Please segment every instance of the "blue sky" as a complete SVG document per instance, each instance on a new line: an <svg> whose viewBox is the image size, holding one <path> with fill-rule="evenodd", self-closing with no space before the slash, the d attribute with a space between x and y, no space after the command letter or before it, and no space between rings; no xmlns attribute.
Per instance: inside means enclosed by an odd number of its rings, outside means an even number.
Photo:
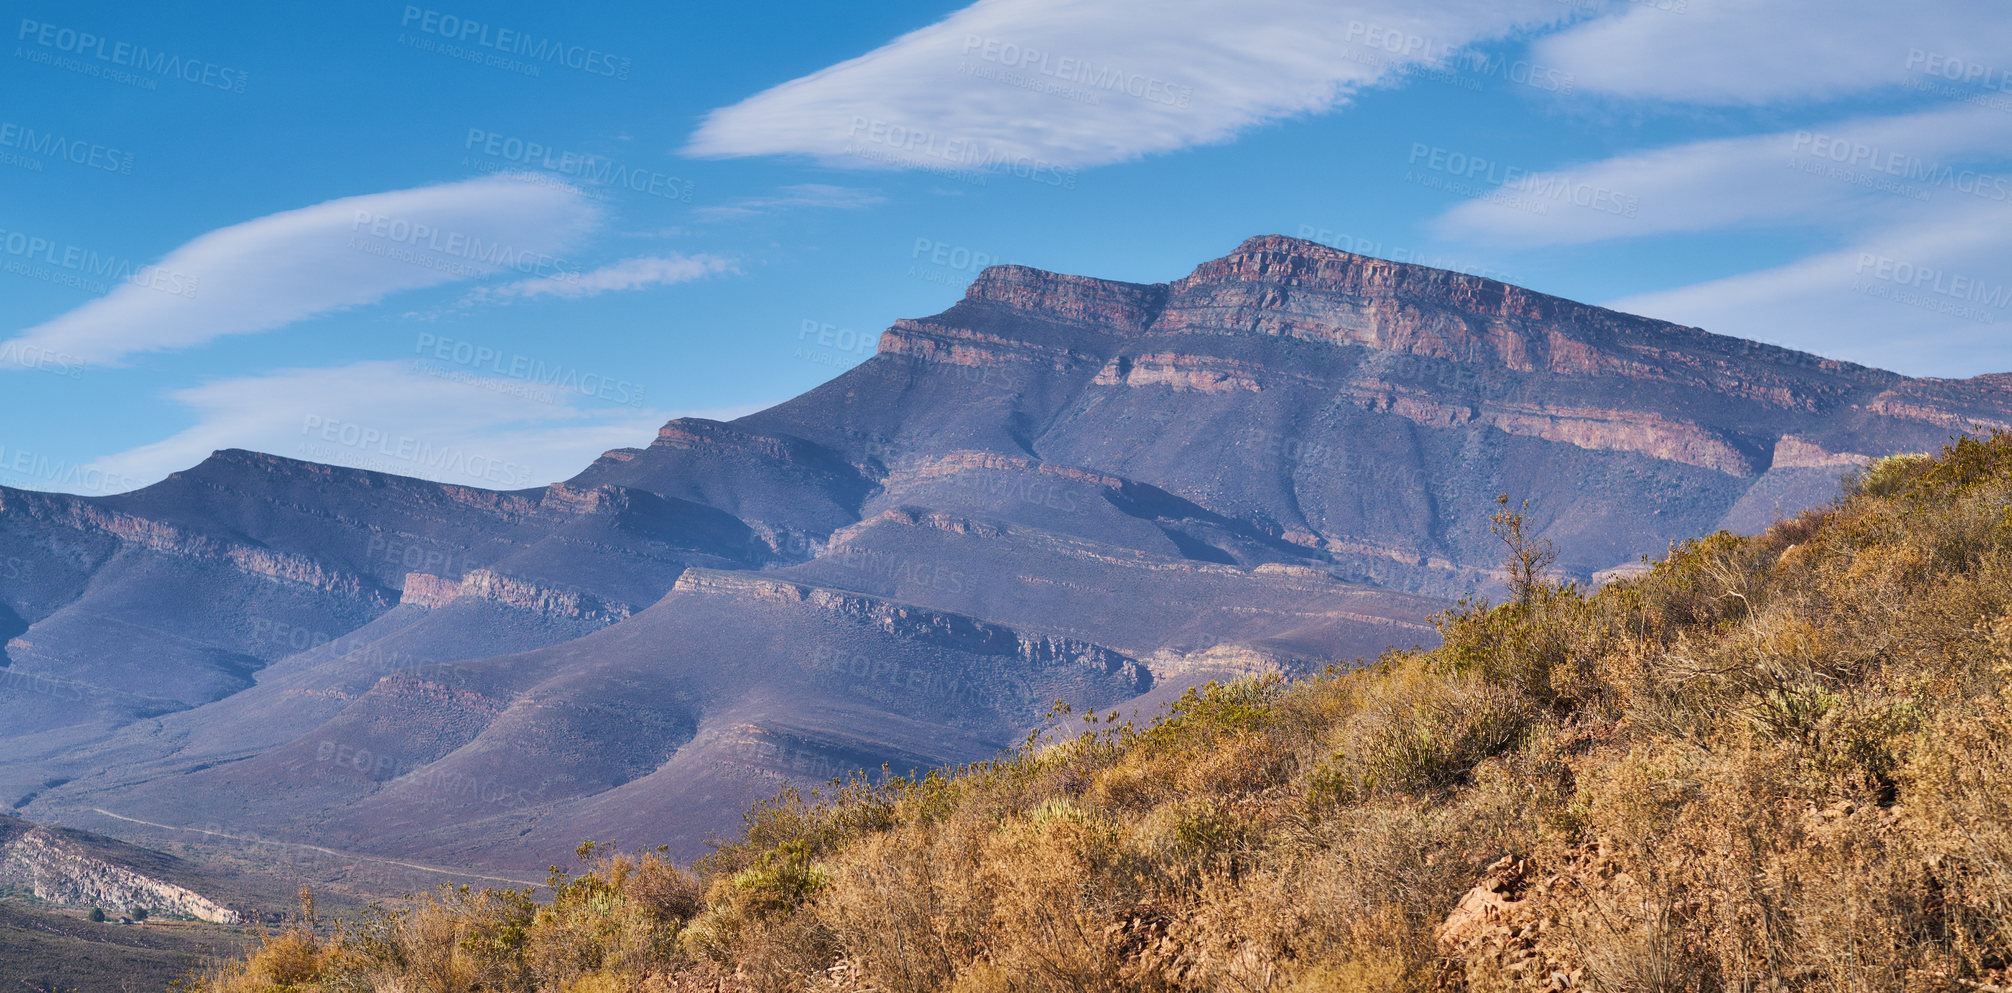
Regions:
<svg viewBox="0 0 2012 993"><path fill-rule="evenodd" d="M1258 233L1297 234L1353 251L1484 274L1548 292L1925 376L2012 372L2012 20L2001 0L1899 4L1861 0L1251 0L1237 3L992 0L978 4L744 5L106 4L33 0L9 8L0 101L0 485L91 493L129 490L232 446L496 488L535 486L571 475L606 448L642 444L671 416L731 416L791 397L866 358L887 323L944 309L989 261L1139 281L1168 281Z"/></svg>

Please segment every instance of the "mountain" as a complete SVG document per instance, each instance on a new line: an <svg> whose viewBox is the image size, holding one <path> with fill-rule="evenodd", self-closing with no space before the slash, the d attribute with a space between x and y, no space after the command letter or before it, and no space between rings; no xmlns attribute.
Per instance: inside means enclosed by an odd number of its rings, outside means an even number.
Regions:
<svg viewBox="0 0 2012 993"><path fill-rule="evenodd" d="M986 759L1041 725L1054 699L1103 710L1151 706L1215 675L1309 666L1437 640L1427 618L1457 596L1496 589L1495 495L1528 499L1533 528L1556 545L1562 575L1589 582L1718 526L1750 531L1835 494L1841 474L1877 455L1932 449L1957 432L2012 425L2012 378L1918 379L1572 302L1478 277L1379 260L1271 235L1166 284L1123 283L1004 265L985 270L947 312L890 326L875 357L799 398L729 423L681 418L644 448L611 450L574 478L536 490L493 492L228 450L142 491L98 499L0 489L0 796L25 813L139 838L191 841L191 828L504 873L545 866L589 836L695 853L777 785L888 765L898 770Z"/></svg>

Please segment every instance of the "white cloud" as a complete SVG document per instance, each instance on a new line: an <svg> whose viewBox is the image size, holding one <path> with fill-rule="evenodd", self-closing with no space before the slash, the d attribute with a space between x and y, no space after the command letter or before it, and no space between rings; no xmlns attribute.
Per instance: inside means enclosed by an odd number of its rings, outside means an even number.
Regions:
<svg viewBox="0 0 2012 993"><path fill-rule="evenodd" d="M1616 309L1705 328L1714 332L1773 343L1915 375L1960 376L2012 368L2012 255L2012 225L2000 210L1953 209L1926 221L1869 235L1842 249L1820 253L1783 266L1608 302Z"/></svg>
<svg viewBox="0 0 2012 993"><path fill-rule="evenodd" d="M1473 43L1564 16L1569 9L1553 0L1446 0L1428 5L1399 0L1245 0L982 0L932 25L899 37L872 52L786 83L709 114L686 151L709 158L801 153L834 165L950 170L1005 169L1056 186L1067 180L1059 172L1229 139L1262 122L1335 109L1362 88L1385 82Z"/></svg>
<svg viewBox="0 0 2012 993"><path fill-rule="evenodd" d="M1529 175L1513 175L1488 164L1489 179L1507 179L1496 196L1464 202L1442 215L1436 227L1444 235L1518 246L1589 244L1624 238L1718 231L1765 230L1812 235L1828 247L1785 264L1609 302L1614 308L1917 375L1953 376L2012 369L2012 345L2001 329L2012 325L2012 282L1997 275L2012 271L2012 174L1998 171L2012 161L2012 115L1998 109L1964 104L1899 115L1861 118L1791 131L1690 143ZM1634 206L1633 216L1574 204L1581 194Z"/></svg>
<svg viewBox="0 0 2012 993"><path fill-rule="evenodd" d="M698 208L694 213L700 220L729 220L801 207L840 209L857 209L884 203L886 198L874 191L828 184L797 184L780 188L775 195L743 198L721 205Z"/></svg>
<svg viewBox="0 0 2012 993"><path fill-rule="evenodd" d="M1967 105L1894 116L1865 118L1785 132L1705 141L1635 153L1557 170L1526 172L1501 163L1443 157L1440 164L1458 174L1477 169L1477 185L1500 182L1500 195L1466 201L1445 212L1437 224L1441 234L1525 245L1570 244L1765 223L1859 229L1919 213L1926 204L1953 203L2003 209L1980 194L1994 191L1977 164L2001 163L2012 157L2012 113ZM1430 158L1412 164L1413 171L1429 171Z"/></svg>
<svg viewBox="0 0 2012 993"><path fill-rule="evenodd" d="M469 301L488 302L549 296L565 299L576 299L598 295L605 292L632 290L691 281L714 275L739 272L733 260L711 254L673 255L630 258L584 273L564 273L513 282L499 286L478 288L470 297Z"/></svg>
<svg viewBox="0 0 2012 993"><path fill-rule="evenodd" d="M560 184L496 176L442 185L344 198L264 217L212 231L177 248L141 274L143 281L122 283L106 295L0 343L0 367L29 365L37 356L58 355L71 364L116 363L130 354L190 347L224 336L263 331L348 307L372 303L398 292L513 271L536 277L570 269L562 256L599 222L598 210L579 190Z"/></svg>
<svg viewBox="0 0 2012 993"><path fill-rule="evenodd" d="M1557 65L1573 73L1579 89L1626 97L1721 105L1757 105L1788 99L1828 98L1891 85L1936 85L1949 60L1996 68L2000 76L2012 68L2012 20L2002 0L1933 0L1921 4L1882 0L1657 0L1615 5L1626 9L1538 41L1533 51L1535 61Z"/></svg>
<svg viewBox="0 0 2012 993"><path fill-rule="evenodd" d="M299 459L494 489L533 487L574 475L607 449L646 445L664 421L681 416L734 418L757 408L687 411L589 404L588 393L645 395L643 384L624 384L621 370L540 370L562 386L542 385L536 378L505 378L413 362L367 361L342 366L292 369L215 381L169 394L195 417L196 423L166 439L93 461L92 470L107 477L151 482L199 462L217 449L244 448Z"/></svg>

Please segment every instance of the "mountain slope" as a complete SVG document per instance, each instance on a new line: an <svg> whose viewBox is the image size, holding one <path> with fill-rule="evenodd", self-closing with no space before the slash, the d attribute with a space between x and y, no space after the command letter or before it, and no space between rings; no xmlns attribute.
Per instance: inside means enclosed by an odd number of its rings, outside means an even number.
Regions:
<svg viewBox="0 0 2012 993"><path fill-rule="evenodd" d="M1158 698L1216 674L1323 663L1433 641L1426 617L1456 596L1497 586L1488 519L1498 492L1529 499L1536 530L1557 544L1563 574L1587 580L1722 524L1752 529L1830 496L1841 472L1876 455L1935 447L1953 432L2012 422L2008 379L1920 380L1588 306L1490 281L1263 236L1171 283L1142 285L994 266L942 315L894 323L874 358L799 398L731 423L674 420L645 448L612 450L569 482L503 494L231 451L137 493L93 499L0 489L0 554L19 575L0 583L0 794L26 811L131 832L95 809L164 824L208 824L386 854L535 870L600 823L692 853L777 782L890 763L899 769L975 759L1019 738L1058 696L1102 708Z"/></svg>
<svg viewBox="0 0 2012 993"><path fill-rule="evenodd" d="M2012 434L1876 463L1845 498L1744 538L1721 533L1683 543L1645 574L1592 592L1536 579L1503 605L1470 604L1442 618L1442 645L1292 682L1261 676L1203 688L1146 727L1089 713L1077 731L953 773L783 798L752 811L746 832L684 874L658 853L596 853L542 905L489 893L426 904L364 946L292 937L214 975L204 993L251 993L266 962L306 962L302 975L337 988L363 974L391 984L440 969L439 934L522 933L521 942L464 942L456 964L523 993L580 989L993 991L1466 990L1998 990L2012 974L2012 527ZM1514 512L1498 520L1512 550L1528 550Z"/></svg>

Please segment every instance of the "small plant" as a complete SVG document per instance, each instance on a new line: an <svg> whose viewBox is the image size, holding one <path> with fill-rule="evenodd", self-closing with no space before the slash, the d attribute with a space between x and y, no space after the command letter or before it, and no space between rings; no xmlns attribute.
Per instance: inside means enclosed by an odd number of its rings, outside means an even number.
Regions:
<svg viewBox="0 0 2012 993"><path fill-rule="evenodd" d="M1509 554L1505 567L1507 584L1513 600L1518 603L1527 604L1550 584L1546 572L1556 562L1557 552L1551 540L1532 537L1528 530L1528 499L1512 510L1508 494L1500 494L1496 499L1499 509L1490 515L1491 532L1506 544Z"/></svg>

